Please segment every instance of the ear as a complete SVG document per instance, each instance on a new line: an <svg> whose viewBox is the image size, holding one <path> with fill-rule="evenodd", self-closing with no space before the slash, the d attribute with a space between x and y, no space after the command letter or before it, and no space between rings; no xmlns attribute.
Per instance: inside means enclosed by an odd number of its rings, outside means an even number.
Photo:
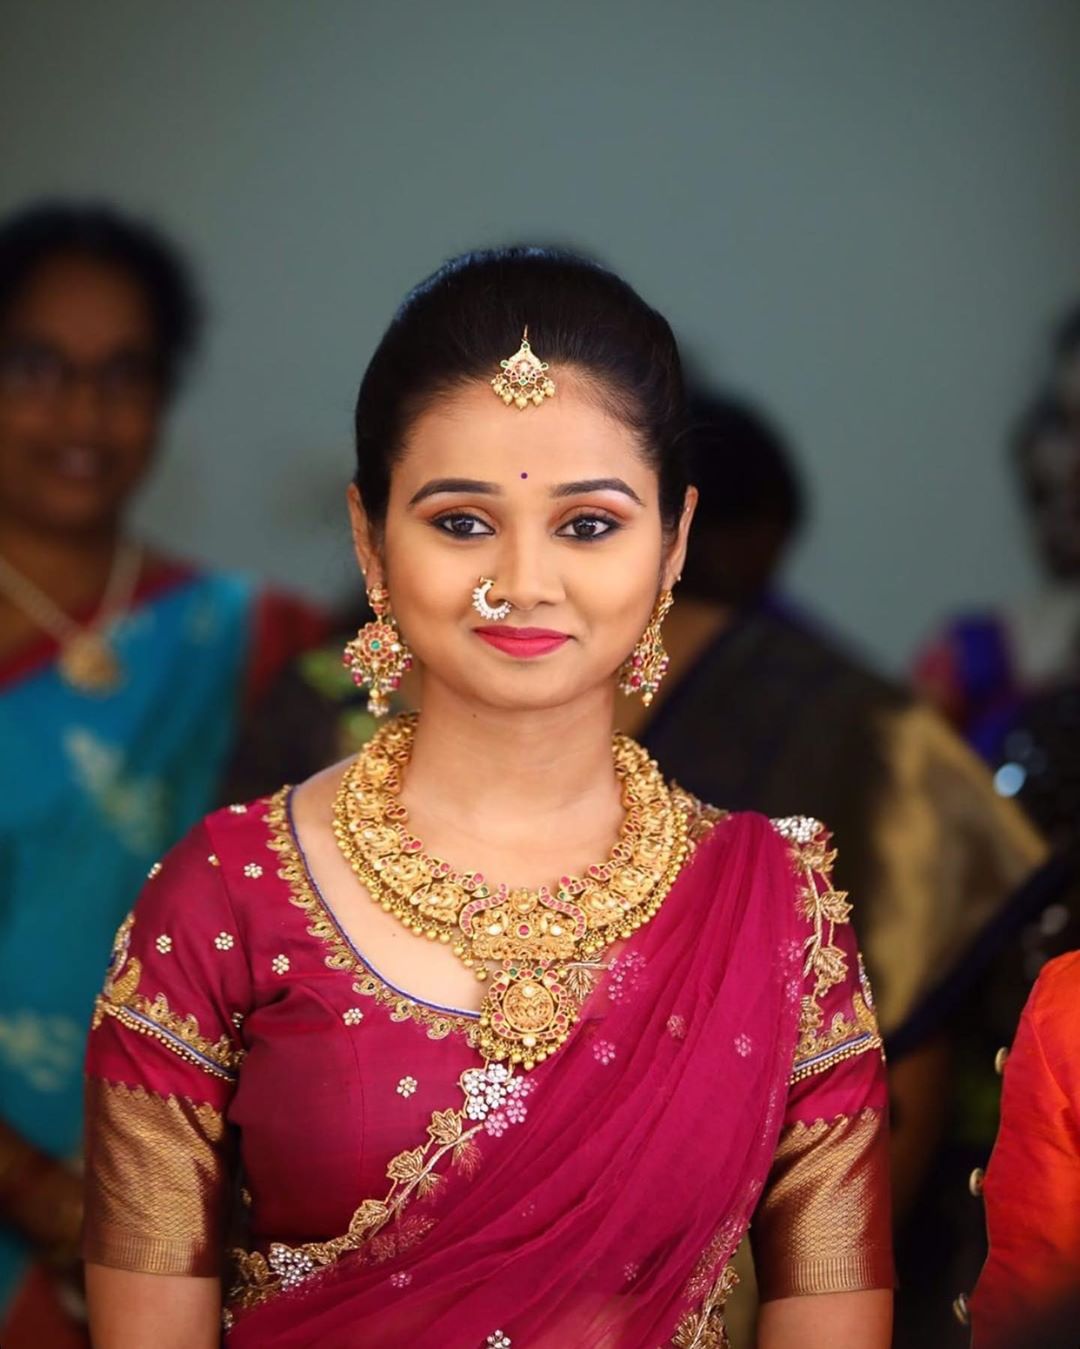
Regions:
<svg viewBox="0 0 1080 1349"><path fill-rule="evenodd" d="M355 484L350 484L347 490L347 499L355 554L369 590L376 585L384 583L383 569L380 553L376 543L376 533L364 508L360 494Z"/></svg>
<svg viewBox="0 0 1080 1349"><path fill-rule="evenodd" d="M681 574L685 562L690 528L699 498L698 489L692 485L687 488L681 513L674 538L665 557L662 572L662 589L673 589Z"/></svg>

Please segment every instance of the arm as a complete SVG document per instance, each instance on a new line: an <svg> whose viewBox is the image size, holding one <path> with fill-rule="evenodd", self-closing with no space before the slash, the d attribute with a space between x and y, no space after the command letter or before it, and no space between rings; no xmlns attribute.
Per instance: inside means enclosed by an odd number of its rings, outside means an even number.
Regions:
<svg viewBox="0 0 1080 1349"><path fill-rule="evenodd" d="M225 1120L244 1050L238 1026L250 1005L250 975L240 930L226 895L212 839L201 825L153 872L133 915L121 926L105 987L96 1004L86 1058L86 1216L82 1248L89 1272L88 1297L95 1349L195 1349L220 1343L221 1270L234 1144Z"/></svg>
<svg viewBox="0 0 1080 1349"><path fill-rule="evenodd" d="M850 1293L825 1294L811 1297L786 1298L766 1303L761 1309L757 1341L758 1349L790 1349L797 1345L801 1349L889 1349L892 1337L893 1295L889 1290L870 1290Z"/></svg>
<svg viewBox="0 0 1080 1349"><path fill-rule="evenodd" d="M143 1274L90 1263L86 1267L86 1283L90 1312L90 1328L94 1349L145 1349L149 1343L157 1349L216 1349L220 1344L221 1287L219 1278Z"/></svg>
<svg viewBox="0 0 1080 1349"><path fill-rule="evenodd" d="M893 1275L890 1228L889 1140L884 1066L868 981L862 970L850 923L846 897L831 887L831 851L823 834L798 850L808 931L807 963L796 1052L783 1127L765 1191L753 1220L751 1234L762 1299L759 1349L817 1349L886 1349L890 1340Z"/></svg>

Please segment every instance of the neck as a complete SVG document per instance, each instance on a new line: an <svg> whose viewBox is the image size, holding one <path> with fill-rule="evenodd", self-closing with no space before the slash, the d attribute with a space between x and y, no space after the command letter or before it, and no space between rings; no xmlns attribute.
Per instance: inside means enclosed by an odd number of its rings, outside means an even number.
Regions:
<svg viewBox="0 0 1080 1349"><path fill-rule="evenodd" d="M0 556L62 609L69 610L91 602L104 590L114 562L119 535L118 525L114 522L98 530L82 532L48 532L13 520L0 518Z"/></svg>
<svg viewBox="0 0 1080 1349"><path fill-rule="evenodd" d="M478 707L429 677L424 682L421 715L406 785L407 806L422 803L424 815L436 810L443 824L470 835L493 834L505 839L519 833L536 839L549 824L566 831L568 822L591 821L594 829L598 814L608 824L620 818L619 790L612 759L613 689L603 687L571 705L525 713Z"/></svg>

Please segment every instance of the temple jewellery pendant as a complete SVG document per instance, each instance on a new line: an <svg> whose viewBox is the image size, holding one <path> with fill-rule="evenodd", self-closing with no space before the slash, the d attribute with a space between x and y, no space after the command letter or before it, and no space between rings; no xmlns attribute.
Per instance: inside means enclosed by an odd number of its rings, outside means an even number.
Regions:
<svg viewBox="0 0 1080 1349"><path fill-rule="evenodd" d="M510 613L513 606L509 601L505 601L495 606L490 605L487 600L487 595L495 584L494 580L481 577L478 584L472 592L472 602L473 606L481 617L490 622L497 622L506 618Z"/></svg>

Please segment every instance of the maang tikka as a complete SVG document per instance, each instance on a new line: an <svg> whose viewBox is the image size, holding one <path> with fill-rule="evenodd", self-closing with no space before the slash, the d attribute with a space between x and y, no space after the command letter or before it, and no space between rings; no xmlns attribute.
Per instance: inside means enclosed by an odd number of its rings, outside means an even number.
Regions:
<svg viewBox="0 0 1080 1349"><path fill-rule="evenodd" d="M662 641L662 624L674 601L671 589L664 589L659 594L651 617L638 643L619 671L619 690L628 696L639 694L646 708L650 705L668 668L669 658Z"/></svg>
<svg viewBox="0 0 1080 1349"><path fill-rule="evenodd" d="M412 657L402 638L391 611L387 588L381 584L370 587L367 593L368 602L375 615L374 619L361 627L356 637L345 645L343 660L357 686L369 688L368 710L375 717L384 717L389 709L390 695L399 688L403 676L412 666Z"/></svg>
<svg viewBox="0 0 1080 1349"><path fill-rule="evenodd" d="M514 355L500 362L501 371L491 382L492 390L507 406L514 405L520 410L527 408L530 403L538 407L548 398L554 397L556 390L555 382L548 376L549 364L539 360L532 350L528 340L528 325L525 326L520 347Z"/></svg>

